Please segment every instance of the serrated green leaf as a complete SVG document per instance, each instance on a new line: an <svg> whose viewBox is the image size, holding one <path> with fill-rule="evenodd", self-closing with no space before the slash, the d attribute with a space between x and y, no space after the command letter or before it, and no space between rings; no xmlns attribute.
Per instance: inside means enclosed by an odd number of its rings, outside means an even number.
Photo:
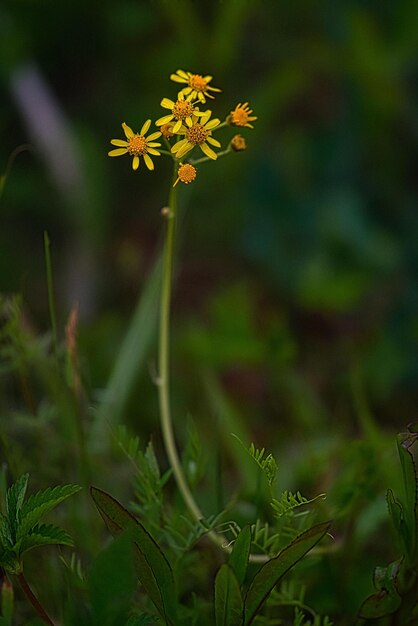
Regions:
<svg viewBox="0 0 418 626"><path fill-rule="evenodd" d="M133 594L138 583L135 573L131 538L128 533L122 533L98 556L93 565L88 578L88 586L95 619L95 624L103 626L119 626L127 621Z"/></svg>
<svg viewBox="0 0 418 626"><path fill-rule="evenodd" d="M299 561L319 542L330 529L331 523L325 522L314 526L297 537L290 545L285 548L275 557L262 566L255 576L249 588L245 598L245 626L247 626L252 623L262 605L281 578Z"/></svg>
<svg viewBox="0 0 418 626"><path fill-rule="evenodd" d="M33 548L43 545L60 545L73 546L73 541L69 534L65 531L53 525L47 524L49 525L37 525L24 537L16 544L15 549L17 555L21 557L24 553Z"/></svg>
<svg viewBox="0 0 418 626"><path fill-rule="evenodd" d="M215 612L216 626L242 626L243 620L243 601L239 584L235 576L233 569L228 565L224 563L219 570L215 579Z"/></svg>
<svg viewBox="0 0 418 626"><path fill-rule="evenodd" d="M243 527L236 539L229 559L229 565L233 570L239 585L243 584L246 574L249 557L251 542L251 530L248 524L247 526Z"/></svg>
<svg viewBox="0 0 418 626"><path fill-rule="evenodd" d="M8 489L6 497L6 509L12 542L15 541L18 523L18 517L25 495L27 487L29 476L28 474L24 474Z"/></svg>
<svg viewBox="0 0 418 626"><path fill-rule="evenodd" d="M361 606L359 613L359 617L365 619L375 619L387 616L395 612L400 607L402 600L397 590L397 579L401 563L400 561L396 561L385 568L379 567L375 568L374 577L374 584L377 592L366 599Z"/></svg>
<svg viewBox="0 0 418 626"><path fill-rule="evenodd" d="M175 623L177 605L175 587L172 569L165 556L155 541L142 524L114 498L102 490L91 486L90 491L95 504L107 527L113 535L118 535L122 531L129 528L135 548L135 563L138 576L147 593L162 617L169 624Z"/></svg>
<svg viewBox="0 0 418 626"><path fill-rule="evenodd" d="M28 498L21 508L19 523L16 536L17 541L24 538L43 516L64 500L82 489L79 485L70 485L59 486L40 491Z"/></svg>
<svg viewBox="0 0 418 626"><path fill-rule="evenodd" d="M0 545L6 548L11 548L13 544L12 536L11 535L11 531L8 519L6 515L0 513Z"/></svg>

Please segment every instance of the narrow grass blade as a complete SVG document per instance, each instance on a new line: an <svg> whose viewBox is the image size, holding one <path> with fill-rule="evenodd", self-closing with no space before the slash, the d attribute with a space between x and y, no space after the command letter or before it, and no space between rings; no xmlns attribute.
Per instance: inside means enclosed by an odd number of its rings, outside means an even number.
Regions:
<svg viewBox="0 0 418 626"><path fill-rule="evenodd" d="M106 388L101 405L99 406L91 434L91 447L97 451L104 452L109 445L111 430L118 424L140 370L144 367L149 349L155 337L158 321L159 290L161 279L161 261L158 260L151 273L140 297L129 327L121 346Z"/></svg>
<svg viewBox="0 0 418 626"><path fill-rule="evenodd" d="M243 600L241 594L240 587L233 570L228 564L223 564L218 572L215 581L215 612L216 626L242 626L243 620Z"/></svg>
<svg viewBox="0 0 418 626"><path fill-rule="evenodd" d="M246 595L245 602L245 626L247 626L252 623L259 610L275 586L284 575L314 547L324 536L329 530L331 523L327 522L314 526L297 537L290 545L285 548L275 557L266 563L257 573L254 578Z"/></svg>
<svg viewBox="0 0 418 626"><path fill-rule="evenodd" d="M90 490L94 502L108 529L113 535L117 535L128 528L135 547L134 557L137 574L144 588L160 614L167 624L174 624L176 617L176 595L173 575L171 567L162 551L152 537L140 522L114 498L105 492L92 486Z"/></svg>

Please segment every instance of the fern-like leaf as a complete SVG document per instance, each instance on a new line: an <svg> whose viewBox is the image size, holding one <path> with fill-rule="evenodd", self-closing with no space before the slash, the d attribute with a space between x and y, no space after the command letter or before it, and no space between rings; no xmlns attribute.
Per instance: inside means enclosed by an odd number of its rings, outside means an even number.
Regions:
<svg viewBox="0 0 418 626"><path fill-rule="evenodd" d="M276 461L272 454L270 453L265 456L265 448L257 449L253 443L247 448L244 444L239 437L232 433L232 434L240 443L251 457L252 457L259 467L265 474L270 488L272 487L276 479L278 470L278 466Z"/></svg>
<svg viewBox="0 0 418 626"><path fill-rule="evenodd" d="M275 499L271 502L271 505L277 518L290 514L293 510L299 507L304 505L309 504L320 498L325 498L325 494L320 494L311 499L306 498L298 491L295 493L290 492L292 491L285 490L281 495L279 500Z"/></svg>
<svg viewBox="0 0 418 626"><path fill-rule="evenodd" d="M27 487L29 476L28 474L24 474L7 490L6 501L6 509L11 538L12 542L16 539L16 535L18 524L19 513L21 509L25 495Z"/></svg>
<svg viewBox="0 0 418 626"><path fill-rule="evenodd" d="M40 491L28 498L21 508L19 523L16 536L17 541L23 539L39 521L41 517L67 498L80 490L81 486L69 485L59 486Z"/></svg>
<svg viewBox="0 0 418 626"><path fill-rule="evenodd" d="M29 534L22 538L15 548L16 552L21 556L30 549L43 545L60 545L73 546L73 542L69 534L62 529L50 524L43 524L41 525L36 525Z"/></svg>

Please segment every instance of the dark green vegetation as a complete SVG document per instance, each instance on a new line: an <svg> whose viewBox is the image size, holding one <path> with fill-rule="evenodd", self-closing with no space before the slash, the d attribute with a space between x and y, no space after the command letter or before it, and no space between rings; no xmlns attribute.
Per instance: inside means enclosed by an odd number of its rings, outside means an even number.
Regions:
<svg viewBox="0 0 418 626"><path fill-rule="evenodd" d="M416 31L418 4L412 0L374 1L180 0L106 2L5 0L0 5L0 275L1 304L0 363L1 557L2 561L1 626L38 624L34 607L19 587L23 548L39 546L23 555L25 578L54 624L125 626L159 623L214 625L256 624L413 626L416 622L417 574L416 427L406 425L416 420L418 367L416 150L418 121ZM172 172L156 159L156 172L132 171L129 160L106 158L110 138L119 136L121 121L136 126L165 114L158 102L168 94L168 75L177 68L211 74L223 90L216 105L248 100L258 118L247 151L201 167L196 182L179 191L180 222L174 292L171 354L173 415L184 472L205 518L198 523L191 519L179 495L162 446L155 386L161 216ZM47 508L34 514L27 504L41 495ZM214 529L233 552L218 548L209 538ZM248 559L249 553L271 557L267 564ZM49 513L49 509L75 490L73 483L83 487ZM27 472L31 478L24 501Z"/></svg>

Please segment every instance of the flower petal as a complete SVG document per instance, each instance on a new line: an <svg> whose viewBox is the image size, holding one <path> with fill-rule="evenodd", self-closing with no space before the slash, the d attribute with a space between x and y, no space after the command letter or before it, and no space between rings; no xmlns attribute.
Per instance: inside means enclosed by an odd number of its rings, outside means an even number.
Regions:
<svg viewBox="0 0 418 626"><path fill-rule="evenodd" d="M122 127L124 131L125 135L128 139L134 136L134 132L133 131L127 124L123 123L122 122Z"/></svg>
<svg viewBox="0 0 418 626"><path fill-rule="evenodd" d="M209 75L207 75L203 77L207 84L208 83L213 79L213 76Z"/></svg>
<svg viewBox="0 0 418 626"><path fill-rule="evenodd" d="M194 145L190 143L187 141L184 146L179 149L176 154L176 157L179 158L183 157L186 154L194 148Z"/></svg>
<svg viewBox="0 0 418 626"><path fill-rule="evenodd" d="M170 122L174 117L174 115L172 114L161 117L154 123L158 126L160 126Z"/></svg>
<svg viewBox="0 0 418 626"><path fill-rule="evenodd" d="M149 154L151 154L155 156L159 156L161 155L159 151L155 150L154 148L150 148L149 145L148 146L147 150Z"/></svg>
<svg viewBox="0 0 418 626"><path fill-rule="evenodd" d="M108 156L109 156L113 157L122 155L127 153L129 149L125 148L118 148L108 152Z"/></svg>
<svg viewBox="0 0 418 626"><path fill-rule="evenodd" d="M211 130L218 126L220 124L220 120L216 118L211 120L205 125L205 129L207 130Z"/></svg>
<svg viewBox="0 0 418 626"><path fill-rule="evenodd" d="M207 123L211 116L212 112L211 110L208 110L204 112L205 113L201 116L200 123L200 124L205 125Z"/></svg>
<svg viewBox="0 0 418 626"><path fill-rule="evenodd" d="M186 79L181 77L176 74L171 74L170 77L171 80L175 82L182 83L187 83L188 81L187 77Z"/></svg>
<svg viewBox="0 0 418 626"><path fill-rule="evenodd" d="M161 143L157 142L148 142L147 140L147 147L151 147L155 148L156 147L160 147L161 145Z"/></svg>
<svg viewBox="0 0 418 626"><path fill-rule="evenodd" d="M143 125L140 131L140 135L145 135L149 129L149 128L151 124L151 120L149 118Z"/></svg>
<svg viewBox="0 0 418 626"><path fill-rule="evenodd" d="M182 125L182 120L178 120L174 125L171 130L174 134L177 134L180 129Z"/></svg>
<svg viewBox="0 0 418 626"><path fill-rule="evenodd" d="M143 157L146 165L149 170L154 170L154 164L151 158L148 154L144 154Z"/></svg>
<svg viewBox="0 0 418 626"><path fill-rule="evenodd" d="M187 79L188 81L190 74L191 73L188 73L183 70L179 69L176 73L180 76Z"/></svg>
<svg viewBox="0 0 418 626"><path fill-rule="evenodd" d="M163 98L160 103L160 105L164 108L171 110L172 110L175 104L173 101L167 98Z"/></svg>
<svg viewBox="0 0 418 626"><path fill-rule="evenodd" d="M202 143L199 147L201 148L202 152L211 159L215 160L217 159L217 155L206 143Z"/></svg>
<svg viewBox="0 0 418 626"><path fill-rule="evenodd" d="M210 136L208 136L206 140L209 143L214 146L219 148L221 147L221 143L217 140Z"/></svg>
<svg viewBox="0 0 418 626"><path fill-rule="evenodd" d="M133 158L132 166L133 170L137 170L139 166L140 161L138 156L135 155Z"/></svg>
<svg viewBox="0 0 418 626"><path fill-rule="evenodd" d="M124 146L125 148L128 144L128 142L124 140L114 139L113 139L109 142L113 145L120 146Z"/></svg>
<svg viewBox="0 0 418 626"><path fill-rule="evenodd" d="M176 153L184 145L188 143L188 141L185 137L185 139L183 139L174 144L171 149L171 152Z"/></svg>
<svg viewBox="0 0 418 626"><path fill-rule="evenodd" d="M148 143L148 141L154 141L152 140L156 139L161 136L162 133L158 131L151 134L146 138Z"/></svg>

